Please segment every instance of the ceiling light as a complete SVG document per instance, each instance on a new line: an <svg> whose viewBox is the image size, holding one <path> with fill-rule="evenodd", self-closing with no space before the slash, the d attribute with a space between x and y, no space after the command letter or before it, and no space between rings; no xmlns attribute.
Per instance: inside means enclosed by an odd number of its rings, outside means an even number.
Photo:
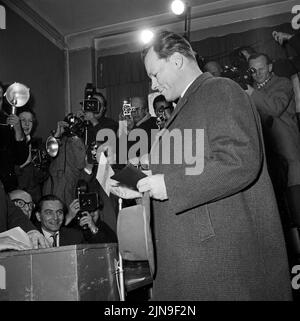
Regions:
<svg viewBox="0 0 300 321"><path fill-rule="evenodd" d="M154 35L154 34L151 30L147 29L146 29L141 32L140 37L141 41L145 44L149 43L152 39Z"/></svg>
<svg viewBox="0 0 300 321"><path fill-rule="evenodd" d="M171 5L171 8L174 14L177 15L181 15L185 10L185 3L183 1L179 0L174 0Z"/></svg>

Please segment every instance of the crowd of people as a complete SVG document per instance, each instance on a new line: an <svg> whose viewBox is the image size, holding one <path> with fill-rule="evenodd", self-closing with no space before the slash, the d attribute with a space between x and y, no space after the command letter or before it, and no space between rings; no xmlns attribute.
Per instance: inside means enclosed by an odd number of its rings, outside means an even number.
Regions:
<svg viewBox="0 0 300 321"><path fill-rule="evenodd" d="M156 118L150 114L147 97L130 97L130 115L121 111L119 120L126 121L126 135L138 128L147 133L147 153L137 151L135 161L128 156L127 162L138 166L145 156L153 174L139 180L134 192L121 194L136 201L147 191L152 199L153 232L156 255L156 273L153 284L153 300L291 300L289 268L285 231L292 227L300 232L300 137L296 102L297 82L292 82L299 74L299 57L295 56L287 61L290 67L290 78L281 76L280 71L265 53L257 52L252 47L241 47L239 51L243 62L240 66L251 73L251 80L242 84L227 78L223 67L216 61L208 61L201 70L191 46L187 40L172 32L162 31L143 49L142 58L154 91L159 93L152 103ZM90 98L98 103L99 108L95 110L83 109L75 116L82 120L84 131L81 135L70 131L71 124L66 119L58 122L53 138L59 150L46 169L33 163L33 150L37 147L33 135L37 125L36 115L31 107L20 108L15 116L2 105L5 86L0 85L0 123L1 134L0 157L0 232L19 225L27 234L35 247L52 247L85 243L106 243L118 241L116 233L119 193L108 193L98 180L99 152L93 153L93 149L102 149L108 158L119 151L107 148L107 141L97 139L100 130L109 129L118 137L120 133L119 123L106 116L107 102L103 94L96 88ZM186 173L187 163L164 163L160 153L164 148L164 137L173 130L203 130L203 170L196 175ZM279 45L288 42L300 56L299 34L291 35L276 31L273 38ZM79 182L84 182L84 191L96 195L97 202L93 208L85 209L80 201L81 189ZM197 140L190 146L184 146L184 150L196 150L202 144ZM110 166L116 171L127 164L118 164L118 160ZM130 141L127 147L129 151L136 141ZM153 141L152 129L158 133Z"/></svg>

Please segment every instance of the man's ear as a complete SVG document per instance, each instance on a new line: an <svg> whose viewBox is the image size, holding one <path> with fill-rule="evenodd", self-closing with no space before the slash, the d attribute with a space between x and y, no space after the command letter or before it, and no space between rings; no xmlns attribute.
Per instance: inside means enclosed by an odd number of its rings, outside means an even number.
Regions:
<svg viewBox="0 0 300 321"><path fill-rule="evenodd" d="M38 221L41 222L41 219L40 214L41 213L37 212L35 214Z"/></svg>
<svg viewBox="0 0 300 321"><path fill-rule="evenodd" d="M174 64L176 68L181 69L183 65L183 55L177 52L176 52L172 54L170 58L170 62Z"/></svg>
<svg viewBox="0 0 300 321"><path fill-rule="evenodd" d="M272 72L273 66L273 64L271 62L268 66L269 72Z"/></svg>

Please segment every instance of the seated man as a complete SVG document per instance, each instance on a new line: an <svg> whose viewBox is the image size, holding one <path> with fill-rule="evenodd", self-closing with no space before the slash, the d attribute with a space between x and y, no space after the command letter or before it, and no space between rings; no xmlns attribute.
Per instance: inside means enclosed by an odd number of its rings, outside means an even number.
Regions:
<svg viewBox="0 0 300 321"><path fill-rule="evenodd" d="M38 227L48 241L53 247L69 245L85 243L82 232L75 229L63 227L63 223L65 216L66 211L66 207L60 199L54 195L49 194L42 197L38 203L36 211L36 217L39 223Z"/></svg>
<svg viewBox="0 0 300 321"><path fill-rule="evenodd" d="M34 207L34 204L32 198L30 194L23 190L14 190L8 194L10 198L16 206L18 206L29 219L31 218L32 211Z"/></svg>
<svg viewBox="0 0 300 321"><path fill-rule="evenodd" d="M25 231L29 237L33 248L37 249L38 248L44 248L49 247L48 243L45 239L43 235L39 232L37 230L27 217L23 214L21 210L12 203L5 193L3 185L0 180L0 233L15 227L19 227Z"/></svg>
<svg viewBox="0 0 300 321"><path fill-rule="evenodd" d="M89 211L84 211L78 216L80 209L79 200L75 198L69 207L69 212L65 224L71 226L75 228L81 228L85 239L89 243L117 243L117 239L116 235L112 229L100 218L101 213L99 208L94 211L88 212Z"/></svg>

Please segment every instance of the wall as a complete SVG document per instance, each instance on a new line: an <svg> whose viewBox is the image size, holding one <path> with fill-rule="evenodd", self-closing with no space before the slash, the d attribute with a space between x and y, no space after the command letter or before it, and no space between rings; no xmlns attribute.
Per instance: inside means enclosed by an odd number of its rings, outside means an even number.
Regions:
<svg viewBox="0 0 300 321"><path fill-rule="evenodd" d="M0 79L5 85L14 82L20 82L25 84L29 87L34 100L34 107L39 123L36 135L45 138L49 135L50 130L56 128L57 121L63 119L65 112L65 62L64 51L59 49L24 20L8 8L6 8L6 30L0 30Z"/></svg>
<svg viewBox="0 0 300 321"><path fill-rule="evenodd" d="M85 48L83 49L69 52L69 67L70 73L69 71L70 81L71 111L78 111L81 107L80 102L84 99L84 90L87 83L93 82L92 71L92 61L91 48Z"/></svg>

